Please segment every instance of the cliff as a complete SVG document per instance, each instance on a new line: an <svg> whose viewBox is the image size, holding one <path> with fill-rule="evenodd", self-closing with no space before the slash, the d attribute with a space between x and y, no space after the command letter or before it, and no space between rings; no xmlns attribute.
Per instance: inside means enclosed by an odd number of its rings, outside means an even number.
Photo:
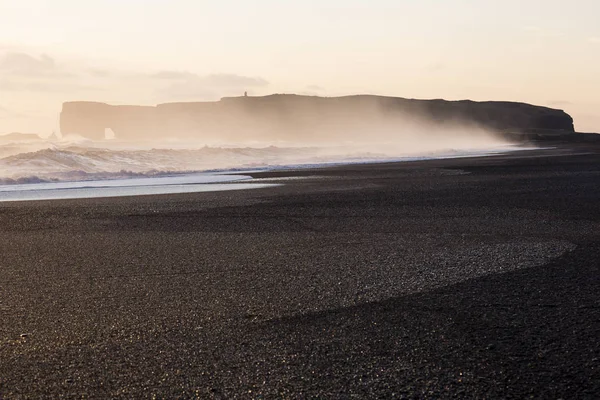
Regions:
<svg viewBox="0 0 600 400"><path fill-rule="evenodd" d="M231 140L295 140L319 140L326 136L328 140L348 139L350 134L362 138L375 130L392 135L396 132L417 126L475 126L502 132L523 133L537 131L549 131L574 132L573 119L564 111L521 103L430 100L418 100L366 95L327 98L292 95L273 95L262 97L245 97L225 98L217 102L172 103L155 106L114 106L102 103L86 102L65 102L59 119L62 134L77 134L97 140L104 138L106 128L112 129L116 137L124 140L159 139L167 137Z"/></svg>

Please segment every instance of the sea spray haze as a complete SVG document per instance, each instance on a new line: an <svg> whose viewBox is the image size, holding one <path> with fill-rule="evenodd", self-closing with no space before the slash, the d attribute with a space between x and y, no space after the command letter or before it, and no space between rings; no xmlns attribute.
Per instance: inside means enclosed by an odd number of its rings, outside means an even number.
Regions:
<svg viewBox="0 0 600 400"><path fill-rule="evenodd" d="M243 106L227 107L230 114L222 115L218 121L227 123L217 124L213 115L182 114L176 121L170 120L161 132L150 131L148 120L139 116L140 107L132 114L119 109L118 120L100 119L101 133L110 132L111 139L102 137L92 140L84 135L90 136L86 121L94 119L89 110L95 103L87 103L74 118L84 132L69 133L51 140L9 140L0 145L0 179L5 183L57 180L79 180L150 176L172 173L186 173L200 171L280 167L329 163L363 162L422 157L447 156L505 150L511 142L490 128L460 118L437 120L418 110L413 113L387 111L377 102L363 100L349 109L339 106L324 110L316 106L310 98L299 101L294 96L294 103L278 109L271 106L257 114L250 113ZM110 123L120 128L113 132ZM149 121L160 125L155 119Z"/></svg>
<svg viewBox="0 0 600 400"><path fill-rule="evenodd" d="M287 143L276 146L266 143L255 143L251 145L227 144L208 146L187 142L184 149L182 143L159 143L133 145L129 143L91 143L75 145L56 142L47 144L45 149L36 149L43 144L36 144L33 151L29 145L1 145L11 154L0 158L0 183L31 181L34 176L44 180L53 179L62 180L105 179L130 176L134 177L159 175L163 174L218 170L271 168L332 163L366 162L421 157L431 158L503 151L511 148L506 141L490 135L474 136L467 134L453 136L450 140L434 135L419 140L419 135L405 136L404 140L384 142L356 143L349 142L342 145L312 145L294 146Z"/></svg>

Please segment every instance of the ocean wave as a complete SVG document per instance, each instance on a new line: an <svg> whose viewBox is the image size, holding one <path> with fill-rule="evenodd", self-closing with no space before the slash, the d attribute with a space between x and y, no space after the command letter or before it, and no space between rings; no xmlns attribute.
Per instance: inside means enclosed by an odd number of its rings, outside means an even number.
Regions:
<svg viewBox="0 0 600 400"><path fill-rule="evenodd" d="M377 159L385 155L366 152L351 153L341 149L327 149L310 147L298 148L284 148L272 146L259 148L240 148L206 147L195 149L159 149L137 150L116 150L104 148L92 148L74 146L66 148L50 148L10 155L0 159L0 184L31 182L44 182L60 180L113 179L128 177L156 176L174 173L187 173L201 171L232 170L252 169L291 164L311 164L352 159Z"/></svg>
<svg viewBox="0 0 600 400"><path fill-rule="evenodd" d="M199 172L234 171L281 168L297 168L333 164L410 160L432 158L454 157L464 155L486 154L509 150L506 146L492 148L464 149L441 149L425 152L404 152L398 148L390 150L383 146L376 147L354 146L319 147L212 147L206 146L194 149L115 149L84 146L80 145L62 147L54 145L47 148L13 154L0 158L0 185L65 181L80 181L136 178L186 174Z"/></svg>

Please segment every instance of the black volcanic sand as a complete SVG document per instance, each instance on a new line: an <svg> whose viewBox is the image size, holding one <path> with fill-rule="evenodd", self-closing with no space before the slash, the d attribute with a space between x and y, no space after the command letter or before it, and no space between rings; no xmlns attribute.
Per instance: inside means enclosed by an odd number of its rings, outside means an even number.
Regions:
<svg viewBox="0 0 600 400"><path fill-rule="evenodd" d="M0 398L153 398L406 398L599 398L600 387L600 146L591 144L489 157L389 164L355 165L333 168L253 174L261 181L285 183L281 187L242 191L122 198L0 204Z"/></svg>

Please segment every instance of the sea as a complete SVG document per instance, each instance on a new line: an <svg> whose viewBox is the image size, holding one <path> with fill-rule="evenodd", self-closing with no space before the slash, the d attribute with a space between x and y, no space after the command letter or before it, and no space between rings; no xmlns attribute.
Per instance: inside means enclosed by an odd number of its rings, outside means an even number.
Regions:
<svg viewBox="0 0 600 400"><path fill-rule="evenodd" d="M174 142L140 144L105 140L96 142L77 137L71 137L55 140L15 141L3 141L0 135L0 202L129 196L261 188L277 185L272 183L261 183L244 174L253 171L311 168L357 163L393 162L443 158L492 155L523 148L503 141L484 141L458 148L443 146L424 148L405 147L394 143L363 144L357 143L343 143L312 145L303 145L284 143L261 143L207 144Z"/></svg>

